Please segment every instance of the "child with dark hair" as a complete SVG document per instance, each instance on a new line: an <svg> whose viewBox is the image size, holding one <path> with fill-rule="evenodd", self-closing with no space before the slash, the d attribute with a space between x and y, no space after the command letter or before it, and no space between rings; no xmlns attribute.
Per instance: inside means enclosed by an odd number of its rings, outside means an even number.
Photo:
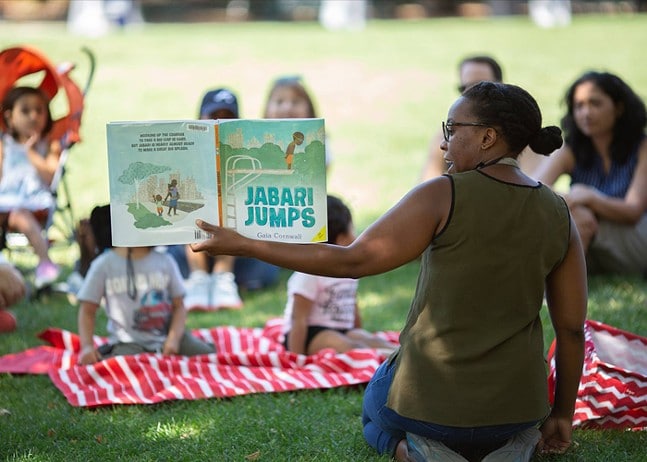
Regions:
<svg viewBox="0 0 647 462"><path fill-rule="evenodd" d="M397 346L361 328L362 324L357 302L357 294L358 280L349 278L334 278L295 272L288 281L288 300L284 315L285 346L288 350L303 354L313 354L325 348L331 348L340 353L356 348L377 348L389 353ZM349 245L355 238L351 213L347 206L338 198L329 195L327 199L328 215L328 243L339 245Z"/></svg>
<svg viewBox="0 0 647 462"><path fill-rule="evenodd" d="M104 250L113 248L112 242L111 227L110 206L108 205L94 207L90 215L90 226L96 247L97 255L103 254Z"/></svg>
<svg viewBox="0 0 647 462"><path fill-rule="evenodd" d="M35 274L35 286L41 287L55 281L60 273L60 268L52 262L48 254L48 242L43 234L40 222L36 215L40 211L50 210L54 204L54 198L49 188L57 168L61 151L60 142L49 138L53 123L48 99L42 91L33 87L21 86L12 88L3 99L1 107L3 120L8 132L1 134L0 149L0 213L4 227L17 231L25 235L38 257L39 261Z"/></svg>
<svg viewBox="0 0 647 462"><path fill-rule="evenodd" d="M184 289L177 265L171 256L155 251L150 247L112 247L109 205L95 207L91 214L90 221L99 254L93 261L77 297L80 302L78 321L81 350L79 358L79 364L91 364L107 357L152 352L167 354L194 355L214 353L215 348L185 332L186 314L183 303ZM93 341L96 313L103 298L108 319L109 343L96 349Z"/></svg>

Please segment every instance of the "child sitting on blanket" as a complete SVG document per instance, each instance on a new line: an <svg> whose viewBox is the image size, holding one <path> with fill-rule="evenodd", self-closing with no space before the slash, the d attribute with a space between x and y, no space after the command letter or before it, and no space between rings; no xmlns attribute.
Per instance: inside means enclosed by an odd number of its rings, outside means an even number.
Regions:
<svg viewBox="0 0 647 462"><path fill-rule="evenodd" d="M113 247L111 240L110 210L108 205L94 207L90 217L90 222L95 238L99 254L93 261L77 297L80 303L78 322L81 349L79 364L91 364L108 357L149 352L190 356L215 352L215 348L185 332L186 313L183 304L184 288L177 264L169 255L155 251L150 247ZM105 308L108 318L109 343L96 349L93 342L96 314L103 297L105 301Z"/></svg>
<svg viewBox="0 0 647 462"><path fill-rule="evenodd" d="M376 348L387 354L394 350L396 346L384 339L368 332L361 328L361 320L357 303L357 294L358 280L349 278L336 278L312 275L295 271L288 281L288 299L284 315L284 323L285 345L288 350L297 353L310 355L329 347L340 353L356 348ZM355 239L351 213L347 206L338 198L329 195L327 199L328 227L328 242L342 246L350 245Z"/></svg>

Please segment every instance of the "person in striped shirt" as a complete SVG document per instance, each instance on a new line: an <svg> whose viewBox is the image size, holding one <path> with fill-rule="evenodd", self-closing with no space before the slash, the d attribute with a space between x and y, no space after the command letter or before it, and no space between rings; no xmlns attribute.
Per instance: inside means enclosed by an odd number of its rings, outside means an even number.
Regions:
<svg viewBox="0 0 647 462"><path fill-rule="evenodd" d="M647 122L645 103L619 76L606 72L589 71L580 76L567 90L565 98L567 112L561 121L566 143L539 168L536 178L544 184L553 185L563 173L571 176L570 189L564 196L577 226L586 254L589 273L647 274L647 138L644 133Z"/></svg>

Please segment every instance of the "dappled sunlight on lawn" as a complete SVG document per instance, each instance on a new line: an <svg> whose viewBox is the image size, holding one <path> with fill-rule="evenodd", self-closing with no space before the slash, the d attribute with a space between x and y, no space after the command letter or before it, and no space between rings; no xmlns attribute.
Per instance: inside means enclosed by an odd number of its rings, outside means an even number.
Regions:
<svg viewBox="0 0 647 462"><path fill-rule="evenodd" d="M143 432L144 437L149 438L156 441L160 440L177 439L192 439L197 437L204 431L199 428L194 421L190 422L176 422L174 418L165 423L159 422L154 426Z"/></svg>
<svg viewBox="0 0 647 462"><path fill-rule="evenodd" d="M615 276L596 276L590 278L589 287L589 293L588 318L643 336L647 335L647 281L642 277Z"/></svg>
<svg viewBox="0 0 647 462"><path fill-rule="evenodd" d="M404 324L415 290L419 263L415 261L390 272L361 279L359 287L359 305L364 327L370 330L400 330Z"/></svg>

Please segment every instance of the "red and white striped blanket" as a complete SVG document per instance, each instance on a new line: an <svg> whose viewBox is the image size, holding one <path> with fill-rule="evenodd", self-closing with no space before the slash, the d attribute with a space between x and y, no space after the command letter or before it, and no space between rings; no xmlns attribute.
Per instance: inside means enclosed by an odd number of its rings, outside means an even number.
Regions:
<svg viewBox="0 0 647 462"><path fill-rule="evenodd" d="M71 405L86 407L115 404L150 404L169 400L218 398L257 393L266 393L308 389L322 389L367 383L385 356L372 349L357 349L338 355L332 350L325 350L316 355L306 356L287 352L281 343L281 319L268 321L264 328L219 327L193 330L194 335L215 345L217 353L192 357L143 354L110 358L88 366L77 365L79 340L77 335L65 330L49 328L38 336L51 345L36 347L23 352L0 357L0 372L42 374L47 373L56 387L62 392ZM398 333L392 331L377 333L395 344L398 340ZM95 337L96 345L105 343L106 339Z"/></svg>
<svg viewBox="0 0 647 462"><path fill-rule="evenodd" d="M90 366L80 366L76 364L79 341L74 333L58 329L47 329L38 336L49 343L23 352L0 357L0 373L47 374L73 406L96 406L114 404L149 404L166 400L197 399L320 388L329 388L367 383L384 357L374 350L353 350L345 354L335 354L331 349L309 357L286 352L281 342L281 320L268 321L264 328L221 327L195 330L193 334L216 345L218 353L195 357L167 356L148 354L111 358ZM586 321L586 360L577 400L573 425L583 427L647 429L647 339L594 321ZM554 384L554 343L549 354L551 397ZM380 332L384 338L397 344L398 332ZM96 337L97 345L106 342L104 338Z"/></svg>
<svg viewBox="0 0 647 462"><path fill-rule="evenodd" d="M585 360L576 402L573 425L588 428L615 428L639 430L647 430L647 338L589 319L585 326ZM553 342L548 357L550 372L548 380L550 397L554 395L555 377L555 364L554 360L555 342Z"/></svg>

